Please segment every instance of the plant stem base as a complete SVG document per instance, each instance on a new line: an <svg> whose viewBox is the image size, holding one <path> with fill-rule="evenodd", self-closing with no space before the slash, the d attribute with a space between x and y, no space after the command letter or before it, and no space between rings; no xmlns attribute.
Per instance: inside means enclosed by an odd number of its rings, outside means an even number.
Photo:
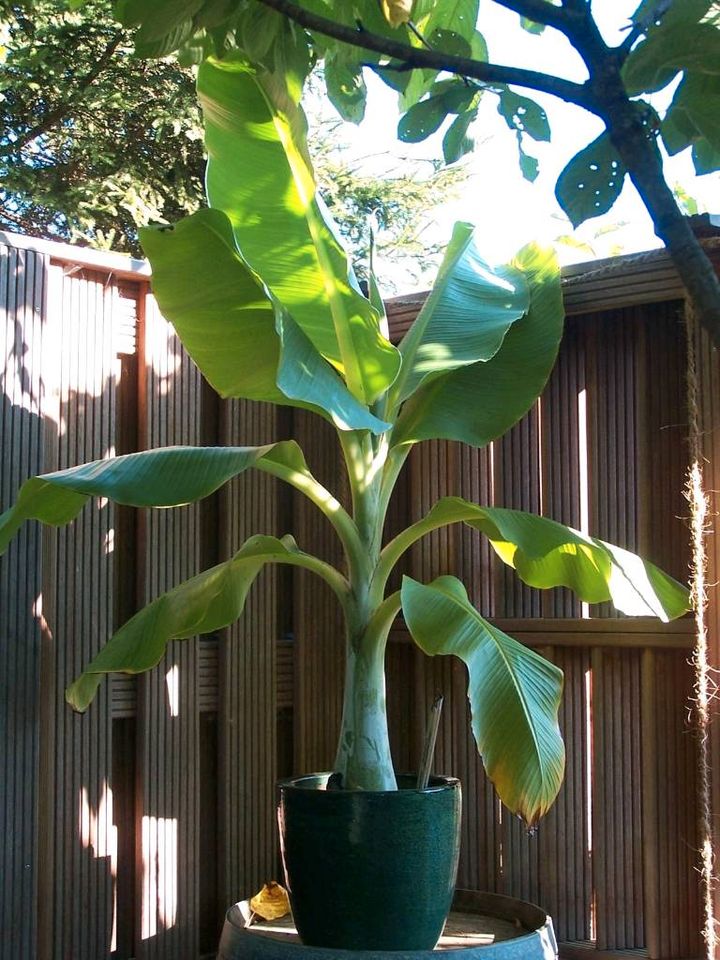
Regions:
<svg viewBox="0 0 720 960"><path fill-rule="evenodd" d="M433 953L448 954L448 960L525 960L550 960L557 955L557 946L551 920L540 907L509 897L471 891L456 891L453 907L444 932ZM228 911L220 944L218 960L327 960L331 957L335 960L421 960L428 957L428 951L391 951L343 950L313 947L301 944L290 917L270 922L262 922L246 927L250 912L249 903L243 900Z"/></svg>

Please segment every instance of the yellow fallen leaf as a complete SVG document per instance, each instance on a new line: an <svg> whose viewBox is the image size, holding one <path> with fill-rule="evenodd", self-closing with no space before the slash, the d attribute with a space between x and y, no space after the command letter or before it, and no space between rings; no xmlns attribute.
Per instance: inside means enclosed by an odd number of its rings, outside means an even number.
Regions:
<svg viewBox="0 0 720 960"><path fill-rule="evenodd" d="M289 899L286 891L281 885L274 881L269 881L250 901L250 909L264 920L275 920L287 915L290 911Z"/></svg>
<svg viewBox="0 0 720 960"><path fill-rule="evenodd" d="M412 14L413 0L379 0L383 14L388 22L393 27L397 27L409 20Z"/></svg>

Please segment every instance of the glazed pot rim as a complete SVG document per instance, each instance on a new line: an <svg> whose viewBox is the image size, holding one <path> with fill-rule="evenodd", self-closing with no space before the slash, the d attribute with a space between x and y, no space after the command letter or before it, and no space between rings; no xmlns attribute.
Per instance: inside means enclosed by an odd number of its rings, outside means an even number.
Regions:
<svg viewBox="0 0 720 960"><path fill-rule="evenodd" d="M315 785L305 784L301 781L316 781L323 778L328 779L332 774L331 770L317 773L305 774L278 780L275 786L279 789L301 793L324 793L334 796L366 795L376 797L386 796L391 797L401 794L415 793L420 794L431 794L443 792L449 788L460 788L462 782L456 777L441 775L431 775L429 786L423 789L419 789L415 786L408 786L400 789L377 791L347 790L327 791L324 786L319 788ZM416 782L417 774L397 774L397 780L410 779Z"/></svg>

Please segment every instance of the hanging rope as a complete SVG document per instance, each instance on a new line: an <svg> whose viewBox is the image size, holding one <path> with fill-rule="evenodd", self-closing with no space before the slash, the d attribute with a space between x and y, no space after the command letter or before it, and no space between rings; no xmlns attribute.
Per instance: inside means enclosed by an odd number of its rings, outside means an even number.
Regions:
<svg viewBox="0 0 720 960"><path fill-rule="evenodd" d="M709 504L703 485L700 409L696 347L696 325L691 306L686 301L685 312L687 343L687 391L690 437L690 466L686 489L691 512L692 555L691 590L695 614L696 636L693 658L695 693L694 715L698 736L698 763L700 803L700 867L702 888L703 928L707 960L715 960L717 937L714 909L715 878L712 833L711 781L709 732L710 722L710 704L716 692L708 655L706 576L707 560L705 545Z"/></svg>

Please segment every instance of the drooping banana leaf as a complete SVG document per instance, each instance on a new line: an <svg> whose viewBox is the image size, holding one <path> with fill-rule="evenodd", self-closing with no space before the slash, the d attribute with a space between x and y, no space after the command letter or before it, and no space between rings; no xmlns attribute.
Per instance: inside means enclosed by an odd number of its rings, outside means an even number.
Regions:
<svg viewBox="0 0 720 960"><path fill-rule="evenodd" d="M249 539L232 558L190 579L159 597L135 615L120 628L85 669L82 675L67 688L66 699L75 710L84 711L93 699L103 675L113 672L139 673L151 669L160 661L170 639L183 639L221 629L232 623L241 615L249 588L265 563L277 562L289 563L313 570L326 578L335 589L342 590L345 580L329 565L299 550L291 535L281 539L259 535Z"/></svg>
<svg viewBox="0 0 720 960"><path fill-rule="evenodd" d="M432 290L415 320L400 344L403 365L392 392L397 401L405 400L423 383L444 373L482 361L487 361L497 353L510 326L527 312L529 305L529 290L522 272L512 267L491 268L481 259L474 240L474 227L470 224L459 222L455 226Z"/></svg>
<svg viewBox="0 0 720 960"><path fill-rule="evenodd" d="M452 654L462 659L468 667L468 697L471 707L473 733L486 770L504 804L532 825L550 808L561 786L564 770L564 749L557 718L563 683L561 671L551 663L502 632L480 616L470 603L463 585L455 577L442 577L425 586L405 576L402 587L402 607L405 620L413 639L427 655Z"/></svg>
<svg viewBox="0 0 720 960"><path fill-rule="evenodd" d="M224 211L230 219L241 255L312 342L318 351L342 372L352 394L363 403L370 404L394 381L400 362L398 351L380 333L377 313L359 291L345 253L319 205L314 177L305 142L306 121L300 107L292 100L279 77L256 71L240 61L205 60L198 74L198 91L204 114L208 153L207 188L210 205Z"/></svg>
<svg viewBox="0 0 720 960"><path fill-rule="evenodd" d="M481 447L502 435L528 411L543 389L555 362L561 338L564 317L558 265L553 251L529 245L519 252L512 264L523 271L530 290L530 306L526 315L512 324L498 351L491 359L454 370L422 385L404 404L392 435L393 446L428 439L451 439Z"/></svg>
<svg viewBox="0 0 720 960"><path fill-rule="evenodd" d="M312 477L299 447L295 441L282 441L277 443L256 447L166 447L93 462L28 479L23 483L14 506L0 516L0 554L4 551L23 522L30 519L57 526L70 522L77 516L90 497L106 497L120 504L138 507L169 507L187 504L208 496L233 477L252 467L263 470L304 488L317 487L319 501L325 503L325 492Z"/></svg>
<svg viewBox="0 0 720 960"><path fill-rule="evenodd" d="M688 590L653 564L628 551L577 531L553 520L517 510L480 506L456 497L447 497L438 501L425 518L414 524L388 544L383 552L383 567L387 570L410 545L430 531L454 522L463 522L486 535L498 556L516 571L521 580L530 586L544 589L560 586L568 587L584 602L595 603L611 600L618 610L633 616L654 616L666 622L685 614L690 607Z"/></svg>
<svg viewBox="0 0 720 960"><path fill-rule="evenodd" d="M163 315L172 323L193 360L220 396L245 398L299 406L329 417L342 429L369 429L382 433L388 427L372 416L366 407L352 396L342 379L322 357L298 327L294 336L278 331L277 307L273 305L261 283L239 256L229 218L220 210L204 209L173 226L141 229L141 241L153 268L153 290Z"/></svg>

